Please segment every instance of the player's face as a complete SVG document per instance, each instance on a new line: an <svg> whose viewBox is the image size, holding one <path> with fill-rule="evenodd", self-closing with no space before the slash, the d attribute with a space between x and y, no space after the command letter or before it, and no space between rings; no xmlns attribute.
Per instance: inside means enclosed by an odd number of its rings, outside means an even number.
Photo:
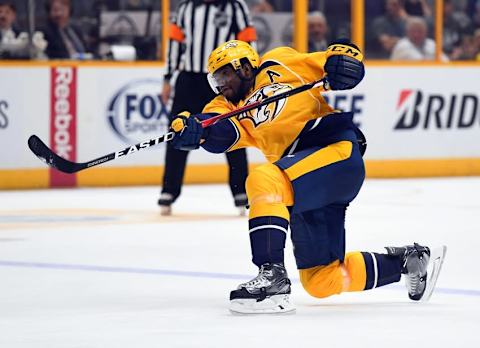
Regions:
<svg viewBox="0 0 480 348"><path fill-rule="evenodd" d="M242 81L231 65L227 65L220 68L213 74L213 78L218 91L228 100L236 103L241 100L243 96L239 95L241 90L242 85Z"/></svg>

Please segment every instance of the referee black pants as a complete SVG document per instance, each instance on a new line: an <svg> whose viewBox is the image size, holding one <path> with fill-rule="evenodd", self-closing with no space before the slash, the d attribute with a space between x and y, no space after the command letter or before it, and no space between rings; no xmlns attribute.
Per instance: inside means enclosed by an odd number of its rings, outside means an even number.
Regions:
<svg viewBox="0 0 480 348"><path fill-rule="evenodd" d="M188 111L193 114L201 113L205 105L216 96L209 86L206 74L200 73L180 72L175 85L175 91L172 108L170 115L170 120L179 113L183 111ZM165 160L165 168L161 193L170 193L173 197L173 202L177 199L181 192L186 164L187 159L189 152L175 149L168 141ZM248 174L248 166L245 148L226 153L227 160L229 167L229 185L233 196L240 194L245 194L245 181Z"/></svg>

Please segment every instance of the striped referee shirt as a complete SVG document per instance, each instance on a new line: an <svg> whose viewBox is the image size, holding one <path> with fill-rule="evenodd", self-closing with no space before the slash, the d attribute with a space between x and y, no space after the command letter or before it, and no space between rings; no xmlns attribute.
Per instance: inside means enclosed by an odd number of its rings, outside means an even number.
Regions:
<svg viewBox="0 0 480 348"><path fill-rule="evenodd" d="M242 40L250 43L256 40L256 33L251 20L248 8L243 0L219 0L206 2L201 0L185 0L180 2L176 14L170 25L170 38L168 48L167 72L164 79L170 79L173 73L177 70L200 73L207 73L207 63L210 53L221 44L232 39Z"/></svg>

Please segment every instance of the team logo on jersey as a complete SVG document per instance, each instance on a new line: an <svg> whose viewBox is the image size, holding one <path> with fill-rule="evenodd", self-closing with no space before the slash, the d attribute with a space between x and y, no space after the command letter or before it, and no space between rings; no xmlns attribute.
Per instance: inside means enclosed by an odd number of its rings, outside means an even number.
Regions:
<svg viewBox="0 0 480 348"><path fill-rule="evenodd" d="M258 127L260 124L273 121L282 111L285 107L288 98L284 98L260 107L256 109L243 113L238 116L238 120L247 119L252 121L255 127ZM293 88L288 85L274 83L274 84L266 86L260 89L247 100L246 105L263 100L268 97L289 91Z"/></svg>

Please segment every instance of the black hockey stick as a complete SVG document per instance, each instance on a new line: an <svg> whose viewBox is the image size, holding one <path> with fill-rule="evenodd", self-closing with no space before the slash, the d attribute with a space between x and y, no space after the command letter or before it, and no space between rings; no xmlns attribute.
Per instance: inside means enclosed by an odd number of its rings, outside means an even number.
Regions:
<svg viewBox="0 0 480 348"><path fill-rule="evenodd" d="M31 135L28 140L28 145L30 149L34 154L48 165L64 173L74 173L121 157L159 144L163 142L167 142L173 139L176 134L173 132L169 132L161 136L156 137L128 147L122 150L108 154L87 162L73 162L63 158L58 155L53 151L36 135ZM212 117L201 122L203 128L208 127L222 120L236 116L244 112L246 112L305 91L315 87L325 86L325 82L323 78L322 80L312 82L279 94L268 97L262 100L251 103L227 113Z"/></svg>
<svg viewBox="0 0 480 348"><path fill-rule="evenodd" d="M64 173L73 173L113 160L122 156L130 154L146 148L160 144L160 143L169 141L174 138L175 132L169 132L161 136L128 147L120 151L114 152L87 162L77 163L79 162L73 162L63 158L58 155L53 151L36 135L31 135L28 140L28 145L30 149L34 154L48 165Z"/></svg>

